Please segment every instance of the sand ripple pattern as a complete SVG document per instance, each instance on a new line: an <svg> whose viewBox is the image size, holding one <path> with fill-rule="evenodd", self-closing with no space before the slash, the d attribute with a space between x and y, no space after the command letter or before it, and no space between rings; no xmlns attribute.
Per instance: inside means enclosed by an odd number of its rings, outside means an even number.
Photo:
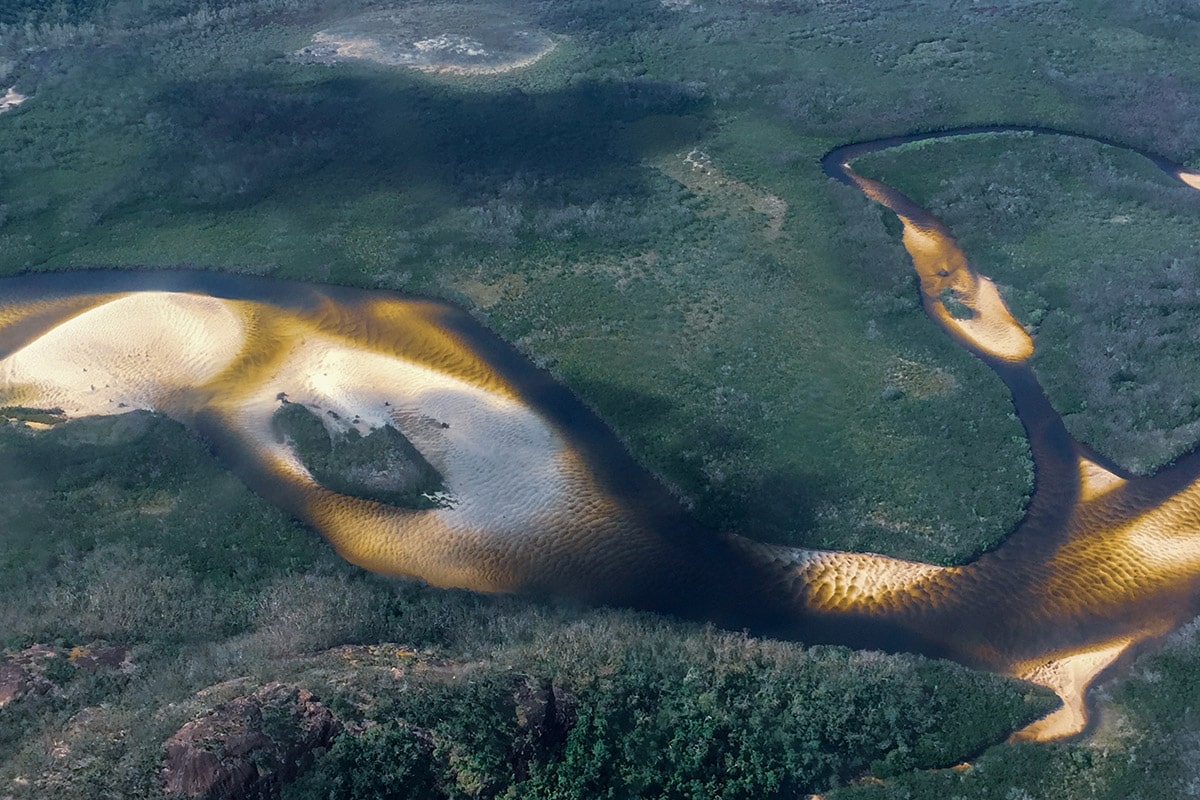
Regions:
<svg viewBox="0 0 1200 800"><path fill-rule="evenodd" d="M1087 723L1086 689L1123 656L1191 619L1200 604L1200 455L1189 456L1150 479L1124 476L1071 440L1026 363L1035 346L986 277L977 274L943 225L895 189L853 173L852 158L905 142L895 139L849 145L826 155L825 170L898 214L928 313L949 335L992 367L1008 386L1031 441L1039 481L1027 517L1002 547L965 566L940 567L867 554L820 552L770 546L700 528L573 395L457 308L398 295L197 272L95 272L0 279L0 415L62 420L146 409L190 425L250 487L322 533L343 557L370 570L478 591L546 594L671 612L800 639L931 654L1049 686L1064 700L1061 709L1016 734L1017 738L1048 739L1079 733ZM272 421L283 404L301 404L318 414L331 433L393 427L441 474L447 491L433 508L403 508L333 491L317 480ZM1150 156L1168 175L1200 189L1196 174ZM1010 129L967 129L938 137Z"/></svg>

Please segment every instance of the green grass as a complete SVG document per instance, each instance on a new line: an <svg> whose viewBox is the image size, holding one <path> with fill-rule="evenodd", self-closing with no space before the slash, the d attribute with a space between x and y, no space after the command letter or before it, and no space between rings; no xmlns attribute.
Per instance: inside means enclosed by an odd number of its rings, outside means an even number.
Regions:
<svg viewBox="0 0 1200 800"><path fill-rule="evenodd" d="M1194 244L1200 234L1200 193L1176 183L1140 156L1090 142L1055 137L1005 134L929 143L862 159L859 167L903 190L946 223L979 271L998 280L1014 313L1035 335L1034 368L1072 434L1136 473L1151 472L1192 447L1200 433L1200 372L1195 361L1192 334L1200 320L1192 270Z"/></svg>
<svg viewBox="0 0 1200 800"><path fill-rule="evenodd" d="M433 79L357 65L301 66L282 57L303 41L303 27L267 26L244 35L221 25L96 52L98 67L60 83L0 126L0 151L17 153L8 175L32 200L10 203L0 271L108 265L191 265L416 291L473 304L472 285L508 287L485 311L492 326L583 394L629 443L637 456L674 485L707 523L773 541L882 552L942 562L962 561L996 544L1017 523L1030 487L1026 451L1000 384L928 325L914 303L904 255L863 205L836 196L811 163L833 138L795 135L793 123L766 104L747 114L723 108L719 92L674 75L696 56L682 46L698 19L656 13L664 50L649 53L647 40L610 42L601 31L573 33L562 59L504 83ZM772 241L721 192L698 195L658 171L647 159L679 158L695 145L711 153L722 170L789 203L783 237ZM952 373L951 394L880 401L894 373L911 363ZM96 120L94 133L64 137L53 133L79 117ZM631 46L661 71L627 74ZM962 468L946 472L942 452L963 453ZM36 157L51 141L60 154L52 160Z"/></svg>
<svg viewBox="0 0 1200 800"><path fill-rule="evenodd" d="M1031 122L1105 135L1194 162L1200 149L1200 29L1183 4L760 3L714 0L680 12L648 0L512 2L513 11L562 39L559 50L529 70L482 79L434 78L359 65L300 66L287 57L333 19L375 8L293 0L197 3L23 2L0 11L0 73L33 99L0 120L0 274L94 266L189 265L432 294L464 304L582 395L707 524L769 540L955 562L996 545L1019 519L1031 484L1028 450L1001 383L924 319L906 257L886 213L819 174L818 156L846 140L975 123ZM243 489L179 425L140 416L68 425L42 435L0 429L0 634L9 648L47 640L65 647L102 640L133 645L138 672L117 678L63 676L62 692L0 709L0 776L13 796L155 796L162 741L181 724L258 681L298 681L315 689L340 712L379 722L381 733L339 743L297 791L362 796L404 756L419 776L450 768L447 753L414 760L401 723L434 727L465 764L460 790L545 796L756 796L825 789L871 771L888 783L843 789L843 796L1134 797L1147 769L1159 776L1143 796L1178 796L1187 786L1191 672L1186 655L1147 659L1108 703L1127 723L1114 745L995 747L968 773L913 773L971 756L1046 706L1043 696L939 662L768 642L633 615L447 592L367 575L340 562L320 539ZM1073 431L1136 467L1150 468L1192 441L1188 325L1159 332L1169 359L1136 335L1134 319L1192 319L1172 257L1191 264L1196 202L1113 150L1007 137L902 149L869 165L942 217L1038 337L1037 369ZM511 729L505 680L512 673L557 681L577 693L584 723L560 755L519 778L499 754ZM654 166L699 147L729 179L788 203L782 236L771 240L737 191L688 189ZM354 666L328 648L385 641L476 670L477 688L412 679L395 692L399 655ZM461 730L470 704L491 698L488 730ZM339 784L352 764L374 765L356 790ZM70 757L53 758L45 741L69 741ZM1121 348L1096 360L1096 344Z"/></svg>

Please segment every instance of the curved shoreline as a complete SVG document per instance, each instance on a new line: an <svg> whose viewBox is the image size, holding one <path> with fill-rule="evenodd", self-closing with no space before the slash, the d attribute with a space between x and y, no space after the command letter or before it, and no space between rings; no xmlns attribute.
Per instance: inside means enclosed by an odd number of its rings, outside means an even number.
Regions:
<svg viewBox="0 0 1200 800"><path fill-rule="evenodd" d="M995 549L969 566L977 568L996 557L1026 550L1032 552L1048 548L1052 552L1071 547L1075 539L1107 533L1100 524L1083 533L1071 519L1083 508L1103 504L1110 493L1147 491L1150 485L1172 479L1181 494L1200 480L1200 448L1195 448L1175 465L1129 484L1134 478L1071 437L1058 413L1054 410L1027 360L1035 348L1030 338L1027 348L985 337L958 323L946 309L946 287L959 291L991 282L974 272L949 231L933 215L890 186L856 175L850 164L856 158L910 144L986 134L1030 134L1080 139L1140 155L1169 177L1195 189L1200 189L1200 175L1161 156L1105 138L1040 126L982 125L887 137L845 144L832 149L820 158L821 170L829 177L856 188L897 215L905 230L905 244L921 282L923 304L927 314L966 349L990 367L1007 386L1031 447L1034 463L1034 489L1025 518ZM1065 702L1061 710L1025 729L1021 738L1059 738L1084 731L1088 725L1087 689L1119 661L1128 660L1139 645L1145 645L1187 620L1167 613L1175 618L1173 624L1150 623L1136 635L1118 635L1107 641L1077 647L1075 652L1053 661L1032 660L1011 664L1007 673L1053 688ZM997 296L990 304L974 303L969 295L964 302L974 318L993 316L992 329L1019 326ZM912 242L913 229L934 240L953 263L932 275L926 252ZM1185 613L1200 611L1195 595L1197 581L1193 577L1190 602L1185 605Z"/></svg>
<svg viewBox="0 0 1200 800"><path fill-rule="evenodd" d="M930 316L1005 381L1030 442L1036 466L1034 493L1024 519L1000 546L965 565L941 567L872 555L769 546L703 529L629 455L609 429L573 394L460 309L440 302L390 293L212 273L183 271L59 273L0 279L0 413L18 417L16 409L54 409L61 418L151 409L191 425L250 487L322 533L346 559L376 572L417 577L439 586L552 595L667 612L801 640L924 653L1038 683L1058 692L1064 707L1016 735L1047 740L1077 733L1087 725L1087 689L1111 665L1186 621L1200 608L1200 478L1200 452L1148 479L1117 474L1070 438L1027 363L1034 345L937 219L891 187L853 174L852 158L909 142L979 133L1052 131L1012 126L989 126L850 144L828 151L821 164L900 217ZM287 440L276 435L272 415L286 402L314 408L331 432L392 426L409 440L445 479L449 500L436 508L402 508L333 492L314 478ZM1153 160L1186 184L1185 170L1163 159ZM951 293L969 313L956 316L946 306Z"/></svg>

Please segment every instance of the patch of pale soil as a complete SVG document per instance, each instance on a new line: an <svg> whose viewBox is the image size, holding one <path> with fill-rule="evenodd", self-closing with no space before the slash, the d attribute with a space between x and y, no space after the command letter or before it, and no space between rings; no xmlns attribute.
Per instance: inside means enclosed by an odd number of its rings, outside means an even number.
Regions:
<svg viewBox="0 0 1200 800"><path fill-rule="evenodd" d="M10 111L26 101L28 97L18 92L11 86L2 97L0 95L0 113Z"/></svg>
<svg viewBox="0 0 1200 800"><path fill-rule="evenodd" d="M683 311L685 326L694 342L699 343L719 330L726 320L724 298L720 293L708 291L690 300L685 300Z"/></svg>
<svg viewBox="0 0 1200 800"><path fill-rule="evenodd" d="M890 515L889 511L885 505L881 503L865 513L863 521L875 527L895 533L911 536L916 536L927 539L932 539L936 532L931 525L901 520Z"/></svg>
<svg viewBox="0 0 1200 800"><path fill-rule="evenodd" d="M786 201L776 195L759 190L726 174L714 164L710 156L698 148L694 148L686 153L673 155L652 162L659 170L698 194L705 195L714 201L710 213L720 213L752 217L765 217L761 232L769 240L775 240L781 235L788 208Z"/></svg>
<svg viewBox="0 0 1200 800"><path fill-rule="evenodd" d="M503 73L532 65L554 50L559 43L549 35L498 9L450 4L414 7L367 14L345 20L315 34L310 45L295 54L303 62L328 64L346 61L366 61L438 74L487 75Z"/></svg>
<svg viewBox="0 0 1200 800"><path fill-rule="evenodd" d="M481 278L466 278L454 283L450 286L468 297L474 306L480 309L489 309L502 300L511 300L519 298L523 293L526 287L526 279L520 275L507 275L495 281L486 281Z"/></svg>
<svg viewBox="0 0 1200 800"><path fill-rule="evenodd" d="M888 371L887 383L899 389L907 396L918 399L923 399L935 396L943 396L952 394L958 390L959 385L955 377L946 370L901 357L897 357L895 365Z"/></svg>

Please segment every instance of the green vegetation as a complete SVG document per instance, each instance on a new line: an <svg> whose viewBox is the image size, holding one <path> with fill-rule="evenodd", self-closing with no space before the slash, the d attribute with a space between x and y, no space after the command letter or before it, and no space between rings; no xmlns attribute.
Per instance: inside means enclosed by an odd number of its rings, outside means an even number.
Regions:
<svg viewBox="0 0 1200 800"><path fill-rule="evenodd" d="M1200 644L1194 622L1171 637L1159 654L1143 657L1130 676L1100 697L1101 721L1089 739L1077 744L1048 746L1008 745L991 749L966 770L912 773L880 785L862 784L828 793L829 800L936 800L949 797L988 800L1059 797L1113 800L1189 797L1200 783L1193 750L1197 729L1194 710L1200 699L1200 684L1195 680Z"/></svg>
<svg viewBox="0 0 1200 800"><path fill-rule="evenodd" d="M354 427L331 433L313 411L297 403L284 403L272 418L277 434L289 442L313 477L327 488L337 492L409 508L433 508L439 505L438 494L446 492L442 478L420 453L396 428L389 426L370 431L365 437Z"/></svg>
<svg viewBox="0 0 1200 800"><path fill-rule="evenodd" d="M1032 479L1026 444L1000 381L925 320L892 216L818 172L818 156L843 141L975 123L1028 122L1099 134L1194 162L1200 144L1200 23L1187 3L785 2L594 0L501 4L561 41L557 51L526 71L469 79L354 64L305 64L293 56L317 30L388 4L315 0L19 0L0 7L0 91L12 84L31 99L0 118L0 274L97 266L194 266L433 294L462 303L582 395L708 524L765 539L953 562L995 546L1020 518ZM289 792L293 798L376 797L399 786L468 797L770 797L825 790L868 775L886 780L837 789L838 797L1175 797L1194 790L1195 632L1180 636L1101 700L1109 722L1081 745L993 747L968 771L919 773L973 756L1048 707L1042 693L936 661L763 641L632 614L440 591L366 574L339 561L319 538L248 492L175 423L137 413L34 433L13 424L0 430L0 638L10 654L35 643L132 645L133 672L89 672L61 660L46 669L53 689L0 706L0 794L16 797L157 797L164 739L217 703L273 679L306 684L352 725ZM895 184L941 217L1038 338L1037 369L1075 432L1136 470L1165 462L1196 439L1195 369L1189 360L1197 193L1171 186L1134 158L1082 142L996 137L897 150L859 166ZM437 481L395 436L331 439L299 408L286 431L324 482L378 455L415 466L407 503ZM513 683L559 686L574 698L574 725L555 748L525 743Z"/></svg>
<svg viewBox="0 0 1200 800"><path fill-rule="evenodd" d="M174 423L144 413L68 424L35 437L14 426L0 429L0 453L22 452L21 466L0 472L6 544L0 575L0 622L9 652L39 641L66 647L100 641L130 644L134 671L86 673L60 661L52 674L60 688L0 707L0 777L13 797L155 795L163 741L182 724L221 701L270 680L301 681L347 721L349 730L291 791L293 797L380 797L398 775L449 787L450 796L496 797L511 788L522 797L691 796L709 786L717 797L759 797L827 786L870 769L886 774L913 767L945 765L1002 738L1008 730L1044 712L1051 701L1014 683L930 660L763 641L630 612L573 610L518 599L439 591L358 571L213 465L200 443ZM511 750L522 745L512 686L524 674L551 681L574 696L574 721L561 744L527 754L523 774L515 773ZM63 740L67 755L55 756L41 744L46 735ZM433 732L429 749L412 739L412 730Z"/></svg>
<svg viewBox="0 0 1200 800"><path fill-rule="evenodd" d="M694 630L683 636L631 615L614 615L564 629L536 649L526 646L518 661L569 690L573 725L557 748L521 765L510 753L521 734L514 709L514 672L489 665L461 670L447 685L415 686L404 694L373 698L372 713L390 721L361 735L345 733L323 761L284 797L382 798L391 796L406 774L428 782L430 768L441 774L434 781L451 797L593 798L656 797L766 798L795 796L871 770L879 775L952 762L956 753L976 751L1040 706L993 679L921 661L749 640L744 636ZM428 732L433 752L425 752L414 730ZM967 693L983 702L972 708L962 701ZM944 691L932 692L927 679L939 680Z"/></svg>
<svg viewBox="0 0 1200 800"><path fill-rule="evenodd" d="M978 269L999 281L1015 314L1035 335L1034 368L1072 434L1136 473L1150 473L1191 448L1200 437L1200 364L1195 357L1193 332L1200 327L1200 294L1194 268L1194 244L1200 237L1200 192L1177 183L1138 155L1084 140L1020 134L998 134L910 146L862 159L855 167L904 191L946 223Z"/></svg>

